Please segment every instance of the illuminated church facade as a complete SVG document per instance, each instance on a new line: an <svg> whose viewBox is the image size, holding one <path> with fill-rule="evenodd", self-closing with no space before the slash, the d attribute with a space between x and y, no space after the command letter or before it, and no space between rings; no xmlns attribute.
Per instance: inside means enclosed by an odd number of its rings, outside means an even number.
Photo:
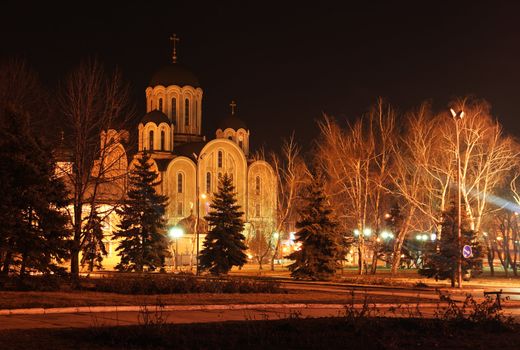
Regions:
<svg viewBox="0 0 520 350"><path fill-rule="evenodd" d="M157 188L158 192L168 197L168 206L166 211L167 229L181 228L182 235L170 239L176 241L172 243L172 255L176 256L175 265L193 266L195 262L197 229L199 233L199 248L201 250L207 228L204 218L208 213L213 195L217 190L219 178L226 173L233 179L238 203L244 213L245 235L250 238L257 234L267 235L275 229L276 217L277 179L272 167L267 162L250 158L250 131L246 124L238 117L236 104L232 101L230 113L220 121L214 139L208 140L202 133L202 117L203 90L197 78L192 72L176 61L174 52L174 61L154 73L146 90L146 113L137 125L137 153L133 156L117 154L113 155L120 160L119 172L124 172L132 168L132 163L146 152L150 155L153 162L153 169L159 173L161 182ZM111 269L120 261L116 249L118 243L111 240L111 233L107 233L106 247L108 255L103 262L104 269ZM107 231L114 231L118 222L117 214L109 217L106 225ZM124 149L119 142L112 148L119 153ZM110 129L111 137L117 139L120 134Z"/></svg>

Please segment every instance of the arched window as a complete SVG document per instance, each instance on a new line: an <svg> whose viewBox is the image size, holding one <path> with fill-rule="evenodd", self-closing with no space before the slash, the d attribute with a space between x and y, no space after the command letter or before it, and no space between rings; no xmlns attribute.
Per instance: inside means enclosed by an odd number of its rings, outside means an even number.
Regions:
<svg viewBox="0 0 520 350"><path fill-rule="evenodd" d="M231 135L227 137L229 138L227 139L232 140L233 139Z"/></svg>
<svg viewBox="0 0 520 350"><path fill-rule="evenodd" d="M261 181L260 177L258 175L256 178L255 185L255 189L256 195L260 195Z"/></svg>
<svg viewBox="0 0 520 350"><path fill-rule="evenodd" d="M184 112L185 120L185 126L188 126L189 124L190 109L189 100L187 97L185 100L185 114Z"/></svg>
<svg viewBox="0 0 520 350"><path fill-rule="evenodd" d="M171 113L172 119L173 121L175 117L176 119L177 113L177 101L175 97L174 96L171 100Z"/></svg>
<svg viewBox="0 0 520 350"><path fill-rule="evenodd" d="M149 135L149 150L152 151L154 150L154 131L152 130L150 130Z"/></svg>
<svg viewBox="0 0 520 350"><path fill-rule="evenodd" d="M211 174L212 173L208 172L206 174L206 191L209 195L211 192Z"/></svg>
<svg viewBox="0 0 520 350"><path fill-rule="evenodd" d="M177 192L179 193L183 193L183 175L182 173L178 173L177 184Z"/></svg>
<svg viewBox="0 0 520 350"><path fill-rule="evenodd" d="M165 149L165 134L164 130L161 130L161 138L160 140L161 144L160 148L163 152Z"/></svg>
<svg viewBox="0 0 520 350"><path fill-rule="evenodd" d="M159 106L158 108L161 112L163 109L163 99L161 98L159 98L158 103L159 101Z"/></svg>
<svg viewBox="0 0 520 350"><path fill-rule="evenodd" d="M255 207L255 215L256 217L260 217L261 216L260 213L260 205L258 202Z"/></svg>
<svg viewBox="0 0 520 350"><path fill-rule="evenodd" d="M222 151L218 151L218 168L222 168L223 164L223 155Z"/></svg>
<svg viewBox="0 0 520 350"><path fill-rule="evenodd" d="M194 116L195 126L197 122L198 108L198 104L197 100L195 100L194 111Z"/></svg>

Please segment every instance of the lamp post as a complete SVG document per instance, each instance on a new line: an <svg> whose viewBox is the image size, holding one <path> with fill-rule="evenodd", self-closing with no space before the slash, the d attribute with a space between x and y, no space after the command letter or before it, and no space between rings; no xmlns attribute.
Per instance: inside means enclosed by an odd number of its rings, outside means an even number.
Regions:
<svg viewBox="0 0 520 350"><path fill-rule="evenodd" d="M170 229L169 233L169 237L174 240L175 240L175 251L174 258L175 266L175 270L178 270L178 239L183 236L184 232L182 228L177 226L175 226Z"/></svg>
<svg viewBox="0 0 520 350"><path fill-rule="evenodd" d="M462 288L462 259L461 230L461 177L460 146L460 132L458 122L460 120L464 117L464 111L455 112L455 110L451 109L450 110L455 123L456 135L456 148L457 170L457 224L457 280L458 288Z"/></svg>
<svg viewBox="0 0 520 350"><path fill-rule="evenodd" d="M199 169L200 162L203 158L204 154L197 155L196 153L191 153L197 161L196 168L196 221L195 225L196 241L196 275L198 276L200 272L199 269L199 242L200 236L199 232L200 212L200 196L199 191L200 193L199 176Z"/></svg>

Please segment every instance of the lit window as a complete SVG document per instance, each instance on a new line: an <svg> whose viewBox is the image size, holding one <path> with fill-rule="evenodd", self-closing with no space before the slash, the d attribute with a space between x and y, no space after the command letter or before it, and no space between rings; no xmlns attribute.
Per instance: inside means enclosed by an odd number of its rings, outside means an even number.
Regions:
<svg viewBox="0 0 520 350"><path fill-rule="evenodd" d="M165 134L164 130L161 130L161 150L164 151L165 149Z"/></svg>
<svg viewBox="0 0 520 350"><path fill-rule="evenodd" d="M261 180L259 176L257 176L256 179L255 189L256 195L259 195L260 193L261 184Z"/></svg>
<svg viewBox="0 0 520 350"><path fill-rule="evenodd" d="M183 193L183 175L182 173L178 173L177 184L177 192L179 193Z"/></svg>
<svg viewBox="0 0 520 350"><path fill-rule="evenodd" d="M218 154L218 167L221 168L222 168L223 164L223 156L222 151L219 151Z"/></svg>
<svg viewBox="0 0 520 350"><path fill-rule="evenodd" d="M208 194L211 193L211 173L209 172L207 172L206 177L206 191Z"/></svg>
<svg viewBox="0 0 520 350"><path fill-rule="evenodd" d="M183 204L182 202L178 202L177 209L177 216L183 216Z"/></svg>
<svg viewBox="0 0 520 350"><path fill-rule="evenodd" d="M177 103L176 98L172 98L171 101L171 113L172 119L176 118L177 114L176 112L177 108Z"/></svg>
<svg viewBox="0 0 520 350"><path fill-rule="evenodd" d="M152 151L154 150L154 131L152 130L150 130L149 135L149 150Z"/></svg>
<svg viewBox="0 0 520 350"><path fill-rule="evenodd" d="M163 102L162 98L159 98L159 108L158 108L161 112L163 109Z"/></svg>
<svg viewBox="0 0 520 350"><path fill-rule="evenodd" d="M185 120L185 126L188 126L189 124L189 118L190 110L189 99L186 98L185 101L185 114L184 112Z"/></svg>

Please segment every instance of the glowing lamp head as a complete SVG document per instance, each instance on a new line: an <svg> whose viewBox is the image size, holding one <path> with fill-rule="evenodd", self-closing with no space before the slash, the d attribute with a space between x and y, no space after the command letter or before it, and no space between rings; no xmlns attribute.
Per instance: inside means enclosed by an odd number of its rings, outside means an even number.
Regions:
<svg viewBox="0 0 520 350"><path fill-rule="evenodd" d="M184 232L183 229L177 226L175 226L170 229L168 234L171 239L177 239L183 236Z"/></svg>

